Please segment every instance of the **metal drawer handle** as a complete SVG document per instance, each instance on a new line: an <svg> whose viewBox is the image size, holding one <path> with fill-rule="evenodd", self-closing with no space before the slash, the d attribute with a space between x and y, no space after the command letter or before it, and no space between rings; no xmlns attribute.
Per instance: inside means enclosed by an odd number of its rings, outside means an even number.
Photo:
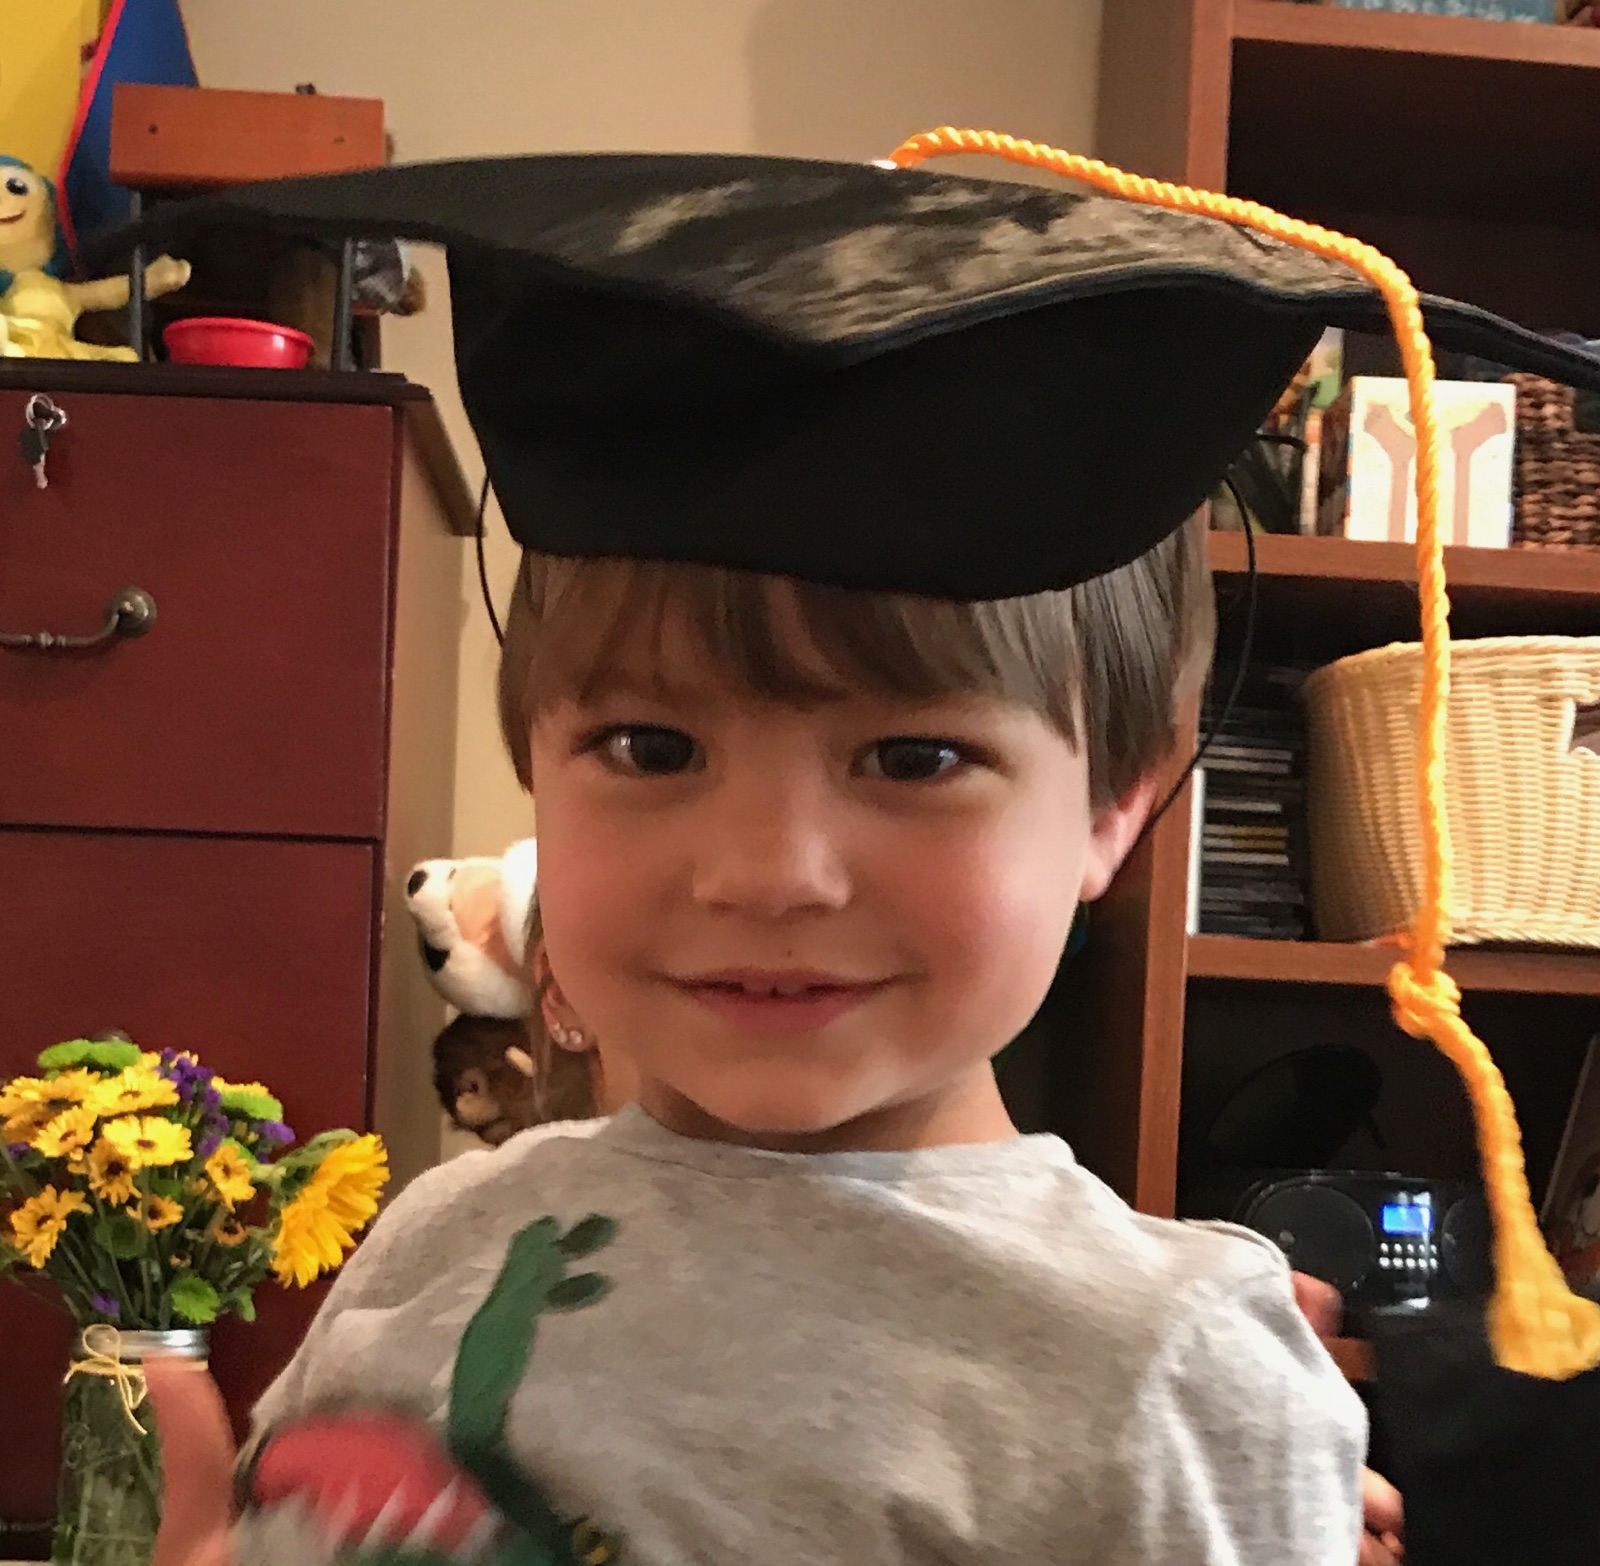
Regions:
<svg viewBox="0 0 1600 1566"><path fill-rule="evenodd" d="M138 587L130 587L118 593L107 606L105 623L98 632L88 635L57 634L45 631L31 634L0 632L0 648L43 651L66 651L96 649L118 639L133 639L148 633L156 617L156 603L150 595Z"/></svg>

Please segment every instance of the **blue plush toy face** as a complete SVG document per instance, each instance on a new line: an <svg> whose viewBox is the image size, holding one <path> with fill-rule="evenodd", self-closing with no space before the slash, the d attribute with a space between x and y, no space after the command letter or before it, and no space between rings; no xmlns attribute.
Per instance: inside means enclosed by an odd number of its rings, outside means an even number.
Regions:
<svg viewBox="0 0 1600 1566"><path fill-rule="evenodd" d="M0 159L0 273L14 273L34 269L48 269L59 250L54 197L50 182L26 166L12 160Z"/></svg>

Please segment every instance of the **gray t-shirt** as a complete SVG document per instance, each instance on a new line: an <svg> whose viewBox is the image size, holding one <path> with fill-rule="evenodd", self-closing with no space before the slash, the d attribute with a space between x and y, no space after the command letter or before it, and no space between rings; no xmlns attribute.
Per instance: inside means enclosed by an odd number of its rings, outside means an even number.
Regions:
<svg viewBox="0 0 1600 1566"><path fill-rule="evenodd" d="M1295 1306L1284 1260L1267 1241L1233 1228L1156 1220L1135 1213L1050 1136L904 1153L784 1155L685 1140L631 1107L608 1121L540 1128L432 1171L403 1192L341 1275L296 1357L258 1406L258 1425L349 1402L401 1404L443 1422L458 1339L498 1276L512 1235L546 1213L566 1227L595 1212L617 1221L615 1240L585 1262L613 1283L598 1303L540 1318L528 1372L511 1402L507 1437L519 1463L563 1516L593 1518L636 1566L892 1566L896 1563L1050 1563L1054 1566L1353 1566L1358 1548L1365 1413Z"/></svg>

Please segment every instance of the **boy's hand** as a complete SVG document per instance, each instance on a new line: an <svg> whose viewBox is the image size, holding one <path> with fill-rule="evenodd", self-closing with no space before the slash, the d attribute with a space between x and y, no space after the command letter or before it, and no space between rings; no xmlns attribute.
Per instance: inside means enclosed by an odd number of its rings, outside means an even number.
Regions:
<svg viewBox="0 0 1600 1566"><path fill-rule="evenodd" d="M1297 1304L1318 1336L1324 1338L1337 1336L1342 1322L1343 1304L1339 1291L1331 1284L1306 1274L1293 1272L1291 1278Z"/></svg>
<svg viewBox="0 0 1600 1566"><path fill-rule="evenodd" d="M232 1523L233 1471L236 1453L230 1424L220 1393L207 1370L177 1359L152 1358L144 1368L160 1442L163 1477L162 1516L151 1566L231 1566L230 1528Z"/></svg>
<svg viewBox="0 0 1600 1566"><path fill-rule="evenodd" d="M1372 1470L1364 1467L1361 1476L1364 1529L1357 1566L1398 1566L1403 1560L1403 1510L1401 1494L1390 1482ZM1344 1307L1338 1290L1328 1283L1305 1274L1291 1274L1297 1304L1319 1337L1326 1338L1339 1334Z"/></svg>
<svg viewBox="0 0 1600 1566"><path fill-rule="evenodd" d="M1401 1537L1403 1526L1403 1512L1401 1494L1390 1482L1372 1470L1364 1468L1362 1472L1362 1494L1365 1529L1361 1542L1358 1566L1398 1566L1405 1559Z"/></svg>

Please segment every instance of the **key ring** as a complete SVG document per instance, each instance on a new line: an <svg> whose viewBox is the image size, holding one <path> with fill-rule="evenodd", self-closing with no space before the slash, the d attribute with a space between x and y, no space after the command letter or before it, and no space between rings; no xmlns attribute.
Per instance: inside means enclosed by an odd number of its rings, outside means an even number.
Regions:
<svg viewBox="0 0 1600 1566"><path fill-rule="evenodd" d="M66 412L49 397L41 392L30 397L25 407L24 415L26 424L46 437L53 435L66 427L68 420Z"/></svg>

